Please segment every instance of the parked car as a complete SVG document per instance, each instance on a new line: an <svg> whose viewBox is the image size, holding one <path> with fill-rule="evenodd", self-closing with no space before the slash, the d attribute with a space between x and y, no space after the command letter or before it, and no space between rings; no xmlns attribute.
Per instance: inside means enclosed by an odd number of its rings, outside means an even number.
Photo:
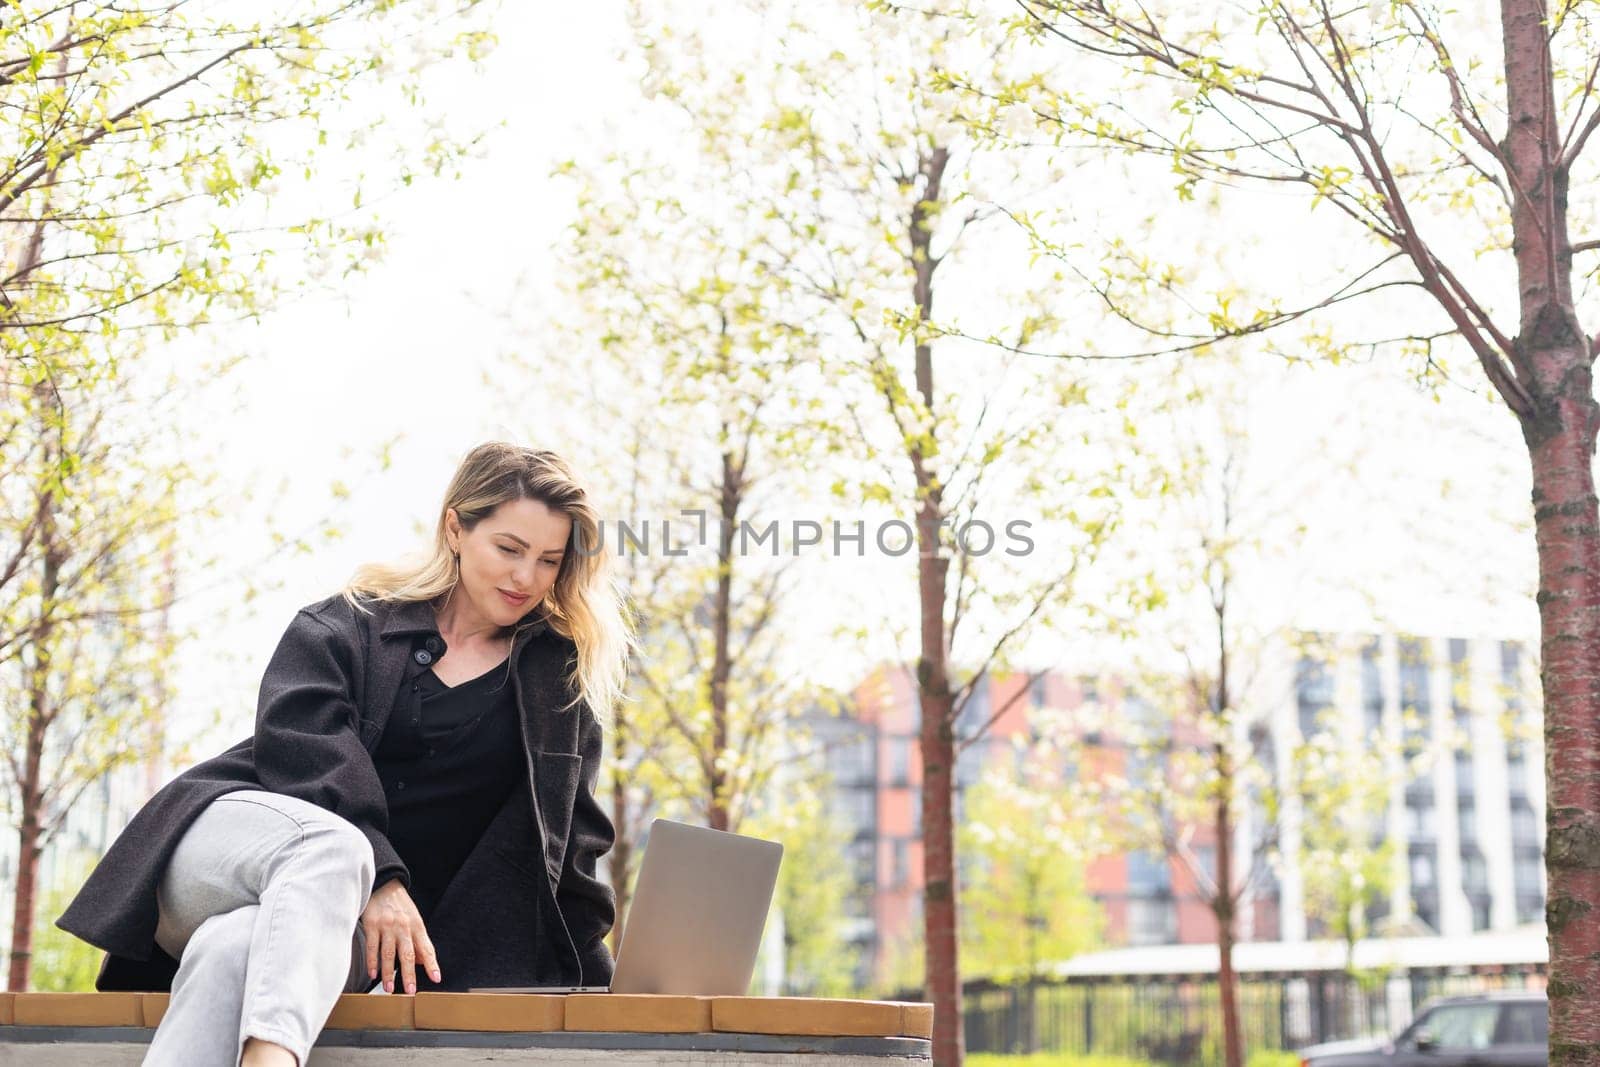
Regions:
<svg viewBox="0 0 1600 1067"><path fill-rule="evenodd" d="M1342 1041L1313 1046L1299 1051L1301 1067L1547 1067L1548 1005L1543 992L1507 992L1451 997L1431 1001L1413 1023L1390 1041Z"/></svg>

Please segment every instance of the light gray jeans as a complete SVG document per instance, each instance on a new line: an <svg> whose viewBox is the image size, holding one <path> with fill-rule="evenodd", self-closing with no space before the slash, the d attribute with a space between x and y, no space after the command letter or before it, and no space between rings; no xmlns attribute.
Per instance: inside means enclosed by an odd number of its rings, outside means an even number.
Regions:
<svg viewBox="0 0 1600 1067"><path fill-rule="evenodd" d="M159 883L156 943L179 962L168 1008L143 1060L146 1067L238 1065L246 1038L253 1037L285 1046L302 1064L342 992L366 992L374 983L367 978L364 936L358 923L373 888L374 856L368 839L348 821L309 802L267 791L247 790L227 794L210 803L181 838Z"/></svg>

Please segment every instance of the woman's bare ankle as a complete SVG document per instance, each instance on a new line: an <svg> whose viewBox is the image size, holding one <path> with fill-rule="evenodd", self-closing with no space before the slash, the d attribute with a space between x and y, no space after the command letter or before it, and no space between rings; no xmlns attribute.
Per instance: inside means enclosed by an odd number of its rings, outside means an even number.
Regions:
<svg viewBox="0 0 1600 1067"><path fill-rule="evenodd" d="M294 1054L282 1046L274 1043L251 1037L246 1040L239 1067L298 1067L298 1061Z"/></svg>

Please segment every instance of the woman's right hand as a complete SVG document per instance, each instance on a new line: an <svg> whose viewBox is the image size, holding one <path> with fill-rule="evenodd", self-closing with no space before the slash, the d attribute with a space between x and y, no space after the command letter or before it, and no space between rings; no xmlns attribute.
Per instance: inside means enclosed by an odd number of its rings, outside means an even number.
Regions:
<svg viewBox="0 0 1600 1067"><path fill-rule="evenodd" d="M366 941L366 961L370 978L377 978L381 962L385 992L393 992L398 965L407 995L416 993L415 968L420 963L435 983L442 981L433 944L427 935L423 921L403 883L392 879L374 891L360 918Z"/></svg>

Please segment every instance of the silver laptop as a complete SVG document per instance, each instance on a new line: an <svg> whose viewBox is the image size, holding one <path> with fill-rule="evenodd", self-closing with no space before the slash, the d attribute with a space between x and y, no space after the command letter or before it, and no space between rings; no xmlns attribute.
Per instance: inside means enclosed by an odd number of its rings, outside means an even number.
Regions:
<svg viewBox="0 0 1600 1067"><path fill-rule="evenodd" d="M780 843L659 819L652 823L632 902L628 911L610 986L475 988L471 992L581 993L597 992L743 996L749 989L784 849Z"/></svg>

